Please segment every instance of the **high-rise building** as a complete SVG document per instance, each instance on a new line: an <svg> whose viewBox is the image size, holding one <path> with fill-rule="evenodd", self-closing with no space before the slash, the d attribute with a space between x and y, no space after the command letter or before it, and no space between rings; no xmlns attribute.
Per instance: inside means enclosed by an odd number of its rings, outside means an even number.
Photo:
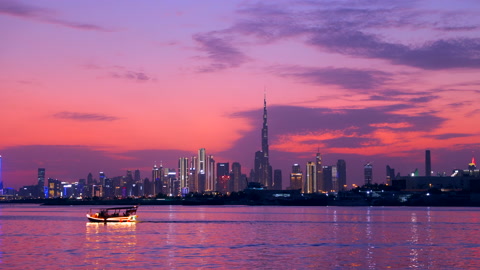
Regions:
<svg viewBox="0 0 480 270"><path fill-rule="evenodd" d="M371 162L368 162L364 167L364 181L365 185L371 185L373 180L373 166Z"/></svg>
<svg viewBox="0 0 480 270"><path fill-rule="evenodd" d="M246 183L241 181L242 180L241 178L242 174L241 171L241 166L239 162L233 162L232 164L231 183L232 184L230 190L233 191L237 192L242 190L246 188Z"/></svg>
<svg viewBox="0 0 480 270"><path fill-rule="evenodd" d="M306 167L306 173L305 180L303 186L302 192L305 193L313 193L317 192L317 181L316 177L317 173L316 168L316 163L314 162L308 161Z"/></svg>
<svg viewBox="0 0 480 270"><path fill-rule="evenodd" d="M425 176L430 177L431 175L431 161L430 150L426 150L425 155Z"/></svg>
<svg viewBox="0 0 480 270"><path fill-rule="evenodd" d="M183 190L188 187L189 166L189 162L188 158L184 157L180 158L179 157L178 170L178 179L180 182L180 189Z"/></svg>
<svg viewBox="0 0 480 270"><path fill-rule="evenodd" d="M337 176L338 186L338 191L345 191L347 188L346 164L345 160L341 159L340 158L337 162L337 170L338 178Z"/></svg>
<svg viewBox="0 0 480 270"><path fill-rule="evenodd" d="M216 190L223 193L227 192L230 178L229 175L229 163L217 163L217 185Z"/></svg>
<svg viewBox="0 0 480 270"><path fill-rule="evenodd" d="M333 179L334 181L333 172L333 166L323 166L322 170L324 183L324 192L331 192L333 188Z"/></svg>
<svg viewBox="0 0 480 270"><path fill-rule="evenodd" d="M293 190L300 190L302 189L303 175L299 164L294 164L292 167L292 172L290 175L290 189Z"/></svg>
<svg viewBox="0 0 480 270"><path fill-rule="evenodd" d="M333 192L337 192L339 189L338 178L338 174L337 167L335 166L331 166L332 168L332 172L331 191Z"/></svg>
<svg viewBox="0 0 480 270"><path fill-rule="evenodd" d="M322 158L320 152L318 151L316 155L316 174L317 186L317 190L314 192L318 192L327 191L323 175L323 173Z"/></svg>
<svg viewBox="0 0 480 270"><path fill-rule="evenodd" d="M104 186L105 184L105 180L106 176L104 172L99 172L99 177L100 185Z"/></svg>
<svg viewBox="0 0 480 270"><path fill-rule="evenodd" d="M149 182L150 188L146 190L149 190L150 192L151 193L147 195L151 195L156 196L157 194L162 192L162 191L157 189L157 183L161 182L162 177L161 176L161 171L159 167L158 168L156 164L154 164L152 171L152 180L150 184Z"/></svg>
<svg viewBox="0 0 480 270"><path fill-rule="evenodd" d="M263 123L261 133L261 138L262 150L255 153L255 181L260 183L267 188L272 186L272 178L271 171L272 169L269 162L269 156L268 133L267 113L266 100L266 96L264 96Z"/></svg>
<svg viewBox="0 0 480 270"><path fill-rule="evenodd" d="M207 165L206 168L207 168L206 177L205 191L214 191L216 186L215 161L212 154L207 156L206 165Z"/></svg>
<svg viewBox="0 0 480 270"><path fill-rule="evenodd" d="M90 172L87 177L87 185L93 185L94 183L93 176Z"/></svg>
<svg viewBox="0 0 480 270"><path fill-rule="evenodd" d="M206 153L205 148L202 148L198 150L198 165L196 166L197 174L196 185L196 189L200 192L202 192L206 190L211 191L213 190L213 186L211 186L211 184L207 179L208 162Z"/></svg>
<svg viewBox="0 0 480 270"><path fill-rule="evenodd" d="M38 168L38 179L37 184L38 182L38 196L41 198L45 198L45 168Z"/></svg>
<svg viewBox="0 0 480 270"><path fill-rule="evenodd" d="M142 180L141 179L140 171L138 168L136 171L135 169L134 176L134 182L136 182L136 183Z"/></svg>
<svg viewBox="0 0 480 270"><path fill-rule="evenodd" d="M395 180L395 169L390 167L388 164L386 167L386 184L388 185L392 185L392 181Z"/></svg>
<svg viewBox="0 0 480 270"><path fill-rule="evenodd" d="M189 179L188 188L190 192L200 192L203 190L199 190L198 185L198 175L197 171L198 161L198 157L194 156L192 156L189 169Z"/></svg>

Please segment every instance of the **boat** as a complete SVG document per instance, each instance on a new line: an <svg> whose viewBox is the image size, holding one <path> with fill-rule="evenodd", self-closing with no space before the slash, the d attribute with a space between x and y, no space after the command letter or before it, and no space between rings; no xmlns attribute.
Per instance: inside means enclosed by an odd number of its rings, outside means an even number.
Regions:
<svg viewBox="0 0 480 270"><path fill-rule="evenodd" d="M139 206L132 206L130 207L124 207L102 208L91 208L90 211L86 215L90 222L137 222L137 217L136 212Z"/></svg>

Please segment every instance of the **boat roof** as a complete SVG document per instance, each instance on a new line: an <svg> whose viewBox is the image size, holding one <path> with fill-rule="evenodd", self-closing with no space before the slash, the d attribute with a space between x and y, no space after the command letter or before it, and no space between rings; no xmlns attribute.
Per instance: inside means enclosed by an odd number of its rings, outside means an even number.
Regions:
<svg viewBox="0 0 480 270"><path fill-rule="evenodd" d="M119 207L103 208L90 208L93 209L110 210L119 210L130 209L134 209L135 207L135 209L139 206L130 206L128 207Z"/></svg>

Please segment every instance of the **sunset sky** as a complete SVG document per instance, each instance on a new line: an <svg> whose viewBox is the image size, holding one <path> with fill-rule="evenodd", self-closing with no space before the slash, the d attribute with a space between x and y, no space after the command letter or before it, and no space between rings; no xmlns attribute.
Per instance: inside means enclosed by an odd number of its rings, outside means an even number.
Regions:
<svg viewBox="0 0 480 270"><path fill-rule="evenodd" d="M270 151L270 162L274 169L283 169L284 188L289 185L288 177L294 162L305 166L307 161L313 161L318 148L326 165L335 165L339 158L347 162L347 184L363 184L363 164L373 161L375 182L384 183L386 164L405 176L417 168L423 176L425 149L431 149L433 174L466 167L480 147L480 4L479 0L381 1L220 1L16 1L0 0L0 154L3 158L3 186L16 188L37 183L37 168L46 167L46 177L72 182L103 170L108 177L124 175L126 170L140 169L142 177L151 177L151 169L155 162L169 168L177 168L178 158L195 156L199 148L204 148L218 162L241 162L243 173L248 174L253 165L255 151L261 150L263 98L267 96Z"/></svg>

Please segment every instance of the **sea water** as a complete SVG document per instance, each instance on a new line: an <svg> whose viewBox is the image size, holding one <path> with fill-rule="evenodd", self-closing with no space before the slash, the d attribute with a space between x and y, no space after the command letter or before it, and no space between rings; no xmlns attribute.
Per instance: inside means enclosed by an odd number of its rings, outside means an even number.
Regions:
<svg viewBox="0 0 480 270"><path fill-rule="evenodd" d="M140 206L137 212L139 223L88 223L85 215L91 206L46 206L22 204L0 204L0 269L120 269L125 268L148 269L480 269L480 208L424 207L336 207L314 206L305 207L283 206Z"/></svg>

